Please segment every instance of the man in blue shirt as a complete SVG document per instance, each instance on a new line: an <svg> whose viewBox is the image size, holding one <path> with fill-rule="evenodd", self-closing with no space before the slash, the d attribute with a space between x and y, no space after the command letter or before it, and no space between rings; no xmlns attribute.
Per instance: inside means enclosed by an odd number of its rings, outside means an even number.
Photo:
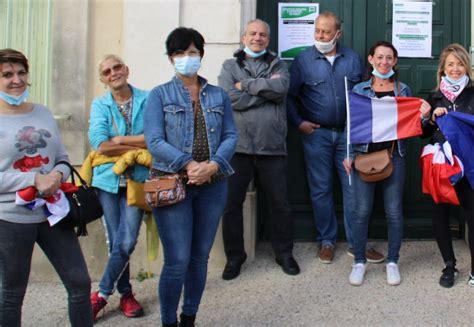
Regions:
<svg viewBox="0 0 474 327"><path fill-rule="evenodd" d="M338 17L333 12L322 12L315 21L315 46L310 47L298 55L293 62L290 69L290 86L287 101L287 113L289 121L295 126L302 135L307 172L315 221L319 234L317 240L321 245L318 256L323 263L332 263L337 232L337 225L333 197L333 171L335 165L343 189L344 221L348 246L348 254L352 255L352 247L353 241L351 223L354 217L353 212L353 192L343 166L343 161L346 156L346 135L344 131L346 119L346 103L344 78L347 77L349 90L362 79L364 65L359 55L354 51L339 45L338 41L342 34L341 23ZM380 262L384 260L383 255L368 247L367 252L367 260L373 262Z"/></svg>

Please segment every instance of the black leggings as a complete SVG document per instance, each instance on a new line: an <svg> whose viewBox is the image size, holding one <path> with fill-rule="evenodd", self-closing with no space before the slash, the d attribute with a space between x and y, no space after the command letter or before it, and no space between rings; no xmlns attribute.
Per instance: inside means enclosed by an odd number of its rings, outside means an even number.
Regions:
<svg viewBox="0 0 474 327"><path fill-rule="evenodd" d="M68 293L69 317L72 326L85 327L93 325L90 297L91 282L78 240L73 230L65 230L58 227L50 227L48 223L24 224L12 223L0 219L0 327L21 326L21 309L28 281L34 244L38 244L49 259L62 281Z"/></svg>
<svg viewBox="0 0 474 327"><path fill-rule="evenodd" d="M450 229L450 224L449 214L451 205L447 204L434 204L433 209L433 228L435 237L445 263L451 262L455 265L456 261L452 244L452 239ZM468 226L468 236L471 258L471 273L474 273L474 192L470 186L466 178L463 178L455 187L466 222Z"/></svg>

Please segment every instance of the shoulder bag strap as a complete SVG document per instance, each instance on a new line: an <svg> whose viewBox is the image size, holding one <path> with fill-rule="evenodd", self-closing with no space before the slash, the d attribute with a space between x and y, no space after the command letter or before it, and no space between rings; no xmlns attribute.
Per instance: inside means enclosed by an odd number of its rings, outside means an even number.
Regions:
<svg viewBox="0 0 474 327"><path fill-rule="evenodd" d="M114 118L113 115L112 110L111 113L112 123L115 131L118 137L119 135L120 137L120 134Z"/></svg>
<svg viewBox="0 0 474 327"><path fill-rule="evenodd" d="M83 179L75 168L67 161L62 160L58 162L57 161L56 165L61 164L63 164L69 167L71 171L71 179L73 184L76 185L74 175L76 175L80 181L82 185L87 186L88 186L87 182Z"/></svg>
<svg viewBox="0 0 474 327"><path fill-rule="evenodd" d="M389 152L391 158L393 155L395 144L396 141L397 143L397 140L393 140L395 141L392 141L392 145L390 150Z"/></svg>

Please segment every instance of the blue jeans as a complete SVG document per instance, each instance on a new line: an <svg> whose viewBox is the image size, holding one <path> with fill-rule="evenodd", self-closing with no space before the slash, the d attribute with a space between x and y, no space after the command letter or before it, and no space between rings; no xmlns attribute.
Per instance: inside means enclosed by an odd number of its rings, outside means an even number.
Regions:
<svg viewBox="0 0 474 327"><path fill-rule="evenodd" d="M396 263L398 262L403 233L403 211L402 202L405 177L405 159L401 157L398 152L393 154L393 172L389 178L378 182L366 182L361 179L357 173L353 174L354 178L355 206L355 220L353 224L354 242L354 249L355 263L366 263L365 251L367 242L368 226L373 207L375 188L378 183L383 191L385 213L386 215L388 230L388 250L387 261Z"/></svg>
<svg viewBox="0 0 474 327"><path fill-rule="evenodd" d="M60 277L68 293L69 320L72 327L80 327L93 326L93 319L90 300L91 283L85 261L83 257L79 242L73 229L62 229L56 226L50 227L47 222L30 224L13 223L0 220L0 326L8 327L21 326L21 310L28 282L34 245L36 243L40 246Z"/></svg>
<svg viewBox="0 0 474 327"><path fill-rule="evenodd" d="M208 261L209 254L214 241L218 225L226 203L227 193L227 181L225 180L210 185L186 187L186 196L185 200L177 204L152 209L155 218L163 247L164 257L164 263L160 278L158 290L161 308L161 318L163 324L171 324L177 321L177 310L183 286L184 286L184 296L182 312L187 315L191 316L197 313L206 282Z"/></svg>
<svg viewBox="0 0 474 327"><path fill-rule="evenodd" d="M106 231L106 235L109 249L109 259L103 275L99 284L99 291L106 295L112 295L116 286L118 291L122 295L132 292L132 287L130 283L129 259L134 250L137 241L144 211L136 207L127 205L127 193L126 188L120 188L117 194L110 193L102 190L98 190L99 199L103 207L104 214L103 221Z"/></svg>
<svg viewBox="0 0 474 327"><path fill-rule="evenodd" d="M345 133L323 128L317 128L312 134L303 136L304 153L314 216L316 227L319 233L317 239L322 245L334 245L336 241L337 231L337 223L334 205L333 183L334 167L336 167L342 187L343 199L344 223L348 247L352 247L353 243L352 222L354 221L353 214L353 189L349 184L349 180L343 166L343 161L346 157L346 140Z"/></svg>

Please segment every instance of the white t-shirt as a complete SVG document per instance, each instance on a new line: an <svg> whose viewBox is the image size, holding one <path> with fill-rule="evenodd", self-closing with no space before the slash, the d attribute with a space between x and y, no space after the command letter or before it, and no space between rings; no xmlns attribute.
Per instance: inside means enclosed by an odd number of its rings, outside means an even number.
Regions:
<svg viewBox="0 0 474 327"><path fill-rule="evenodd" d="M325 56L330 63L332 65L333 65L336 57L336 55L331 56L327 56L327 55Z"/></svg>

